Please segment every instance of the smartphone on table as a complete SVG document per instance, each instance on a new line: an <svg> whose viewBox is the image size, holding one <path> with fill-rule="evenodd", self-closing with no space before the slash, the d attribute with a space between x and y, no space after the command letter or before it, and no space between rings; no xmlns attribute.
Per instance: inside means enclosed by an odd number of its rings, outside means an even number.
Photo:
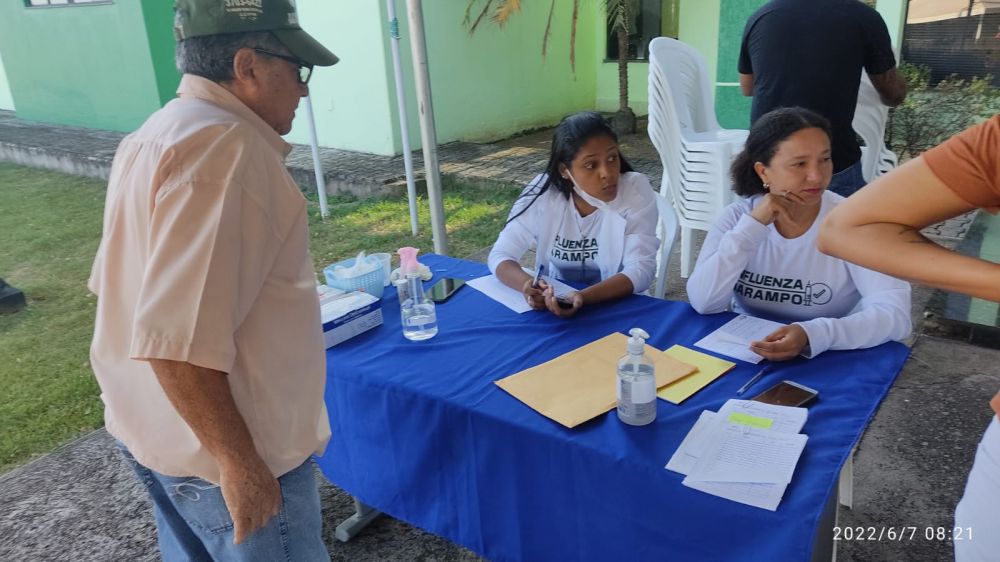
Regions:
<svg viewBox="0 0 1000 562"><path fill-rule="evenodd" d="M428 295L434 303L442 303L446 301L459 289L465 284L465 280L453 278L440 278L430 289Z"/></svg>
<svg viewBox="0 0 1000 562"><path fill-rule="evenodd" d="M769 388L751 399L751 400L770 404L786 406L801 406L807 404L818 396L818 392L816 390L792 381L784 380Z"/></svg>

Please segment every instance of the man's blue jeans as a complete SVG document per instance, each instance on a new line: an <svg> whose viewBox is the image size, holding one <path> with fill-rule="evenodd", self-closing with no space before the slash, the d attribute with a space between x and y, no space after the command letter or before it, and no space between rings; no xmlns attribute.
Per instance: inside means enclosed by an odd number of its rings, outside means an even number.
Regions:
<svg viewBox="0 0 1000 562"><path fill-rule="evenodd" d="M854 164L834 174L827 189L845 197L847 197L854 193L866 185L862 172L862 164L860 160Z"/></svg>
<svg viewBox="0 0 1000 562"><path fill-rule="evenodd" d="M233 544L234 532L233 523L218 485L195 477L171 477L160 474L138 463L127 449L119 444L122 453L148 491L154 505L160 552L164 561L293 561L298 562L329 561L329 556L322 539L322 522L319 497L312 459L278 478L282 496L282 506L279 513L266 525L238 545Z"/></svg>

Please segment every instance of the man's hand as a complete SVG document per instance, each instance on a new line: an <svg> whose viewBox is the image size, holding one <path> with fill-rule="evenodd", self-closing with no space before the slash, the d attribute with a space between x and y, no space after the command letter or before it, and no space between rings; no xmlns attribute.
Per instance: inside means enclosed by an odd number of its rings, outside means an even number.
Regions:
<svg viewBox="0 0 1000 562"><path fill-rule="evenodd" d="M233 399L226 373L183 362L150 358L150 364L170 402L217 462L220 473L220 489L234 525L234 543L238 544L269 522L279 511L281 504L280 486L256 449L251 435Z"/></svg>
<svg viewBox="0 0 1000 562"><path fill-rule="evenodd" d="M751 342L751 350L769 360L774 361L782 361L797 357L808 344L808 337L804 329L799 324L791 324L780 328L774 331L763 340Z"/></svg>
<svg viewBox="0 0 1000 562"><path fill-rule="evenodd" d="M234 525L234 544L239 544L259 529L264 527L280 511L282 500L280 486L266 465L258 456L256 459L220 464L220 488Z"/></svg>

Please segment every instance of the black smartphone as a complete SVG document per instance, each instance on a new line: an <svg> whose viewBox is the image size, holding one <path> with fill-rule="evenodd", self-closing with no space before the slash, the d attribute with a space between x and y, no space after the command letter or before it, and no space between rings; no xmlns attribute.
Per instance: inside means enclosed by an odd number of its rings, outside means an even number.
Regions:
<svg viewBox="0 0 1000 562"><path fill-rule="evenodd" d="M556 301L559 307L563 309L569 309L573 308L573 302L570 300L568 300L557 296Z"/></svg>
<svg viewBox="0 0 1000 562"><path fill-rule="evenodd" d="M439 280L430 288L428 296L436 303L443 303L460 288L465 284L465 280L453 278L443 278Z"/></svg>
<svg viewBox="0 0 1000 562"><path fill-rule="evenodd" d="M778 383L752 398L753 401L777 405L790 406L801 406L807 404L818 396L818 391L800 384L792 381L785 380Z"/></svg>

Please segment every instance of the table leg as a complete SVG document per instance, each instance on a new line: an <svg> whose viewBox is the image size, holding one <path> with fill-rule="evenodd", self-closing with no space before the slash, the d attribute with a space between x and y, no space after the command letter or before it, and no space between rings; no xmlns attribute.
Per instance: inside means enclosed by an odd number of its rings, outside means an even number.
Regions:
<svg viewBox="0 0 1000 562"><path fill-rule="evenodd" d="M849 509L853 509L853 461L857 448L853 447L841 471L839 478L839 504Z"/></svg>
<svg viewBox="0 0 1000 562"><path fill-rule="evenodd" d="M819 521L817 528L812 555L812 562L836 562L837 543L834 539L834 528L838 522L838 511L839 481L827 501Z"/></svg>
<svg viewBox="0 0 1000 562"><path fill-rule="evenodd" d="M342 542L346 542L355 536L375 518L382 513L381 512L361 502L355 498L354 501L355 509L355 513L337 526L335 533L335 537Z"/></svg>

